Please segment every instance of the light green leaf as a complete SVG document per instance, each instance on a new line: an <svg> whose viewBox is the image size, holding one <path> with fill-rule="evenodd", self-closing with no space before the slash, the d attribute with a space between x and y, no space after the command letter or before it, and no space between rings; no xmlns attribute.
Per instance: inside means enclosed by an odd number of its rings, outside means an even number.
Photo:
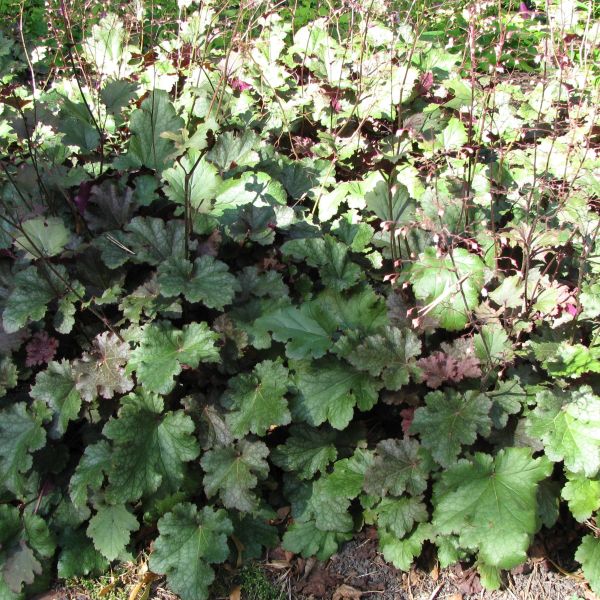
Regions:
<svg viewBox="0 0 600 600"><path fill-rule="evenodd" d="M501 578L501 569L486 564L480 561L477 565L477 570L480 576L481 582L483 586L486 590L496 590L500 588L502 583Z"/></svg>
<svg viewBox="0 0 600 600"><path fill-rule="evenodd" d="M409 330L403 332L395 327L387 326L381 334L369 336L346 357L357 369L367 371L373 376L382 376L386 388L392 390L398 390L409 382L411 367L415 364L414 358L421 353L421 343L415 334Z"/></svg>
<svg viewBox="0 0 600 600"><path fill-rule="evenodd" d="M121 401L121 408L116 419L112 419L104 426L103 434L114 443L109 475L111 497L119 501L132 501L154 492L161 486L170 492L177 492L185 476L185 463L195 459L199 454L199 446L193 434L195 429L194 423L182 410L165 412L163 399L151 393L128 394Z"/></svg>
<svg viewBox="0 0 600 600"><path fill-rule="evenodd" d="M184 259L173 257L160 265L158 271L158 280L161 287L161 293L165 296L170 297L183 294L189 302L201 302L210 308L222 309L226 305L231 303L235 293L239 288L237 280L230 272L226 264L207 255L196 259L193 264Z"/></svg>
<svg viewBox="0 0 600 600"><path fill-rule="evenodd" d="M574 473L581 473L593 478L600 470L600 397L594 395L590 386L582 386L577 390L566 392L556 390L539 392L536 396L537 407L530 413L527 423L527 431L530 436L541 439L545 448L545 452L549 459L555 462L564 460L565 467Z"/></svg>
<svg viewBox="0 0 600 600"><path fill-rule="evenodd" d="M129 143L128 155L140 164L156 171L161 172L168 163L168 159L173 153L175 147L172 141L161 136L165 132L177 132L184 127L184 120L177 115L166 91L154 89L142 103L140 108L133 111L130 118L129 130L133 133Z"/></svg>
<svg viewBox="0 0 600 600"><path fill-rule="evenodd" d="M227 171L231 168L233 163L238 166L253 166L258 162L259 157L256 151L260 143L260 138L251 130L246 130L242 135L236 136L234 132L225 132L219 135L215 144L207 154L207 158L223 172Z"/></svg>
<svg viewBox="0 0 600 600"><path fill-rule="evenodd" d="M8 390L12 389L17 385L18 371L16 366L10 356L5 356L0 359L0 397L4 396Z"/></svg>
<svg viewBox="0 0 600 600"><path fill-rule="evenodd" d="M216 448L205 453L201 461L202 468L205 470L204 485L207 496L210 498L218 493L225 507L247 512L253 511L258 506L258 498L251 490L257 485L258 477L262 479L268 474L269 467L266 458L270 452L264 442L250 442L242 439L235 447L226 447Z"/></svg>
<svg viewBox="0 0 600 600"><path fill-rule="evenodd" d="M264 361L255 366L251 374L241 374L229 380L229 390L226 394L226 401L231 411L226 415L226 422L232 434L237 438L242 438L250 432L263 437L270 427L290 424L291 417L285 397L288 390L289 376L288 370L280 362Z"/></svg>
<svg viewBox="0 0 600 600"><path fill-rule="evenodd" d="M299 395L295 409L299 417L315 427L327 421L336 429L345 429L352 419L355 406L362 410L370 410L378 400L378 393L381 383L358 371L334 358L327 358L307 364L301 362L296 369L296 378Z"/></svg>
<svg viewBox="0 0 600 600"><path fill-rule="evenodd" d="M575 559L581 563L584 574L593 592L597 594L600 593L600 539L592 535L586 535L583 539L575 555Z"/></svg>
<svg viewBox="0 0 600 600"><path fill-rule="evenodd" d="M588 347L582 344L570 344L566 340L557 345L554 353L543 361L543 367L547 370L549 374L555 378L566 377L574 378L586 373L600 373L600 346L596 346Z"/></svg>
<svg viewBox="0 0 600 600"><path fill-rule="evenodd" d="M205 213L210 211L212 201L216 198L222 181L215 167L211 164L198 151L190 150L186 156L182 158L172 167L163 171L163 179L169 184L165 189L166 196L174 202L181 205L186 205L186 200L195 211Z"/></svg>
<svg viewBox="0 0 600 600"><path fill-rule="evenodd" d="M462 248L454 249L453 254L453 259L448 255L437 257L435 248L427 248L411 268L410 277L415 295L420 300L427 306L427 314L439 320L441 327L450 330L461 330L469 323L470 313L479 303L479 297L484 281L484 264L479 257Z"/></svg>
<svg viewBox="0 0 600 600"><path fill-rule="evenodd" d="M44 447L46 440L46 433L38 416L28 411L26 403L20 402L11 405L0 412L0 476L3 486L18 497L23 493L26 485L25 478L32 465L32 453Z"/></svg>
<svg viewBox="0 0 600 600"><path fill-rule="evenodd" d="M303 425L293 425L290 431L290 435L284 444L278 446L271 452L271 458L274 463L285 471L294 473L298 477L302 479L310 479L318 472L324 472L328 464L336 459L337 451L334 442L338 436L331 430L322 431Z"/></svg>
<svg viewBox="0 0 600 600"><path fill-rule="evenodd" d="M364 487L367 493L376 496L384 496L389 493L395 496L399 496L406 492L414 496L422 494L427 487L428 476L433 464L427 453L416 440L406 438L381 440L377 445L375 451L375 458L365 475Z"/></svg>
<svg viewBox="0 0 600 600"><path fill-rule="evenodd" d="M431 528L429 524L424 523L420 523L412 534L404 539L399 539L395 534L384 529L378 531L379 541L379 548L382 553L385 560L391 563L397 568L403 571L409 571L412 563L415 558L420 555L423 543L427 540L431 538Z"/></svg>
<svg viewBox="0 0 600 600"><path fill-rule="evenodd" d="M26 221L22 224L23 234L16 237L14 242L16 250L24 250L28 258L36 259L46 257L56 256L64 249L70 238L70 233L60 218L56 217L38 217Z"/></svg>
<svg viewBox="0 0 600 600"><path fill-rule="evenodd" d="M216 199L211 211L211 215L218 217L223 215L227 211L243 205L250 204L257 206L267 206L282 205L286 203L287 197L285 191L280 183L274 180L267 174L261 171L257 172L247 171L237 177L224 180L218 191Z"/></svg>
<svg viewBox="0 0 600 600"><path fill-rule="evenodd" d="M193 368L197 368L200 362L219 362L219 354L215 344L219 336L208 328L207 323L191 323L184 326L183 330L176 330L167 322L163 321L146 325L143 331L139 346L132 353L132 358L128 366L137 371L139 382L150 391L161 393L167 393L171 391L175 384L173 377L180 373L183 365Z"/></svg>
<svg viewBox="0 0 600 600"><path fill-rule="evenodd" d="M437 138L439 143L443 149L446 152L460 148L467 142L468 138L467 133L463 124L459 119L452 117L449 121L442 133Z"/></svg>
<svg viewBox="0 0 600 600"><path fill-rule="evenodd" d="M81 406L81 396L75 386L75 380L73 370L68 361L64 360L60 362L50 361L46 370L37 374L35 382L31 389L30 395L35 399L45 402L54 414L51 437L59 438L63 435L70 421L78 417Z"/></svg>
<svg viewBox="0 0 600 600"><path fill-rule="evenodd" d="M387 223L393 223L396 225L405 225L415 220L415 201L410 198L407 188L402 184L397 183L389 188L386 181L380 179L371 190L366 193L364 197L366 201L367 209L375 214L378 218Z"/></svg>
<svg viewBox="0 0 600 600"><path fill-rule="evenodd" d="M480 332L474 336L473 341L477 358L485 364L492 366L512 360L514 353L512 345L504 329L500 325L486 324L481 328Z"/></svg>
<svg viewBox="0 0 600 600"><path fill-rule="evenodd" d="M600 482L596 479L591 479L581 474L572 473L567 471L567 481L562 491L562 498L567 500L570 510L573 515L579 522L583 522L591 517L594 511L600 509Z"/></svg>
<svg viewBox="0 0 600 600"><path fill-rule="evenodd" d="M131 532L139 530L139 524L137 520L128 510L124 505L101 505L94 516L90 519L86 534L92 539L97 550L110 561L115 560L125 550L125 546L129 543Z"/></svg>
<svg viewBox="0 0 600 600"><path fill-rule="evenodd" d="M526 560L526 552L537 529L537 484L551 474L552 465L545 456L532 460L530 448L508 448L499 451L495 458L477 452L471 461L462 461L452 466L443 473L441 481L434 489L434 506L433 525L439 535L458 534L461 547L478 549L479 559L489 566L510 569Z"/></svg>
<svg viewBox="0 0 600 600"><path fill-rule="evenodd" d="M212 563L223 563L229 555L227 537L234 529L224 510L215 510L210 506L205 507L199 512L193 504L183 503L177 505L158 521L159 535L154 544L154 550L150 558L150 567L154 572L166 575L169 587L184 600L208 600L208 588L214 579L214 572L208 565Z"/></svg>
<svg viewBox="0 0 600 600"><path fill-rule="evenodd" d="M438 391L428 393L425 398L426 406L418 408L415 412L411 427L411 431L418 433L424 446L430 450L434 459L443 467L447 467L453 464L458 456L463 445L469 445L475 442L477 435L488 436L491 430L491 419L489 415L491 407L491 402L487 397L480 395L475 391L468 391L464 395L449 389L444 392Z"/></svg>

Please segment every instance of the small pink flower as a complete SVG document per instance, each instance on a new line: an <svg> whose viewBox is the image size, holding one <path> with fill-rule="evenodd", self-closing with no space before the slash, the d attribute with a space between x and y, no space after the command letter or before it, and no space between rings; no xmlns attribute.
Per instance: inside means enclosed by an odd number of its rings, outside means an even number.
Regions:
<svg viewBox="0 0 600 600"><path fill-rule="evenodd" d="M230 81L230 85L233 90L235 91L239 91L240 92L252 88L251 84L248 83L243 81L238 78L235 78Z"/></svg>
<svg viewBox="0 0 600 600"><path fill-rule="evenodd" d="M34 334L26 345L26 350L27 354L25 364L29 367L46 364L50 362L55 356L59 343L57 339L53 337L50 337L46 331L39 331Z"/></svg>

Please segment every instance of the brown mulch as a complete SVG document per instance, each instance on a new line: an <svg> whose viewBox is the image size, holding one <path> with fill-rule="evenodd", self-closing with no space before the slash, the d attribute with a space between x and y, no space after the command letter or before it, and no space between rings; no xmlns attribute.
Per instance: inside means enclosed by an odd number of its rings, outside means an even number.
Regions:
<svg viewBox="0 0 600 600"><path fill-rule="evenodd" d="M503 589L491 592L483 590L475 569L457 565L441 570L433 560L430 565L418 565L408 573L403 573L385 562L377 550L377 541L365 533L348 543L325 564L312 559L305 560L278 549L271 554L265 566L273 582L285 591L285 597L294 600L598 600L585 583L580 572L569 573L547 558L533 557L525 564L505 574Z"/></svg>

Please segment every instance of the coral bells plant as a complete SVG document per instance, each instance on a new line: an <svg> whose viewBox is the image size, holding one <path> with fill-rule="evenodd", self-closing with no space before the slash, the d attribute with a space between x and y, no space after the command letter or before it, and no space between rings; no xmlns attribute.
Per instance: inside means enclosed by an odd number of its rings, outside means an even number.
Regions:
<svg viewBox="0 0 600 600"><path fill-rule="evenodd" d="M240 565L279 545L292 554L326 560L366 525L373 526L383 558L407 571L427 546L442 566L469 562L486 588L501 588L505 571L524 563L535 537L567 538L591 588L600 593L598 524L600 459L599 216L598 22L590 4L551 0L535 28L502 3L420 6L398 13L356 1L325 8L305 4L274 11L260 1L236 10L213 3L180 2L171 23L147 21L144 10L88 18L81 26L65 4L46 11L48 37L7 45L1 57L0 195L0 599L30 598L56 580L103 572L144 552L151 572L184 600L207 599L221 564Z"/></svg>

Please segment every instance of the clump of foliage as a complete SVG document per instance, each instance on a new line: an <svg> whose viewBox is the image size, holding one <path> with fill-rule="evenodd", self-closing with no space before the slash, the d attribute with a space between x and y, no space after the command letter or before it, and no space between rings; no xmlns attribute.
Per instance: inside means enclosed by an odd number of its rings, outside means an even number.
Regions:
<svg viewBox="0 0 600 600"><path fill-rule="evenodd" d="M0 598L21 598L47 585L49 580L98 573L144 549L150 551L149 568L185 600L208 597L216 564L252 560L279 543L292 552L325 560L366 523L376 526L382 556L400 569L408 569L427 541L435 546L442 566L472 558L486 587L500 587L502 570L521 564L536 533L555 525L562 505L582 540L575 556L592 588L600 592L600 547L595 518L600 505L599 205L598 32L589 4L550 0L541 19L492 2L404 10L353 1L307 19L307 3L276 13L257 3L238 11L222 5L179 0L177 27L149 19L145 5L83 22L49 4L46 29L66 36L5 46L0 58L1 93L0 230ZM275 511L288 505L289 517L282 521Z"/></svg>

